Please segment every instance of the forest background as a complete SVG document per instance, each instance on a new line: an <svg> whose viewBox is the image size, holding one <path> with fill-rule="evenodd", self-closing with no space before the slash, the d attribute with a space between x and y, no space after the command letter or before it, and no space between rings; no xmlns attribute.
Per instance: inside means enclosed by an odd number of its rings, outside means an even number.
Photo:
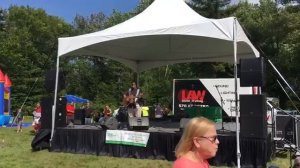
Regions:
<svg viewBox="0 0 300 168"><path fill-rule="evenodd" d="M45 88L45 74L56 67L58 39L60 37L69 37L102 30L122 22L138 14L151 4L154 0L141 0L138 6L132 11L125 13L114 11L111 15L107 16L100 11L87 17L77 15L71 24L56 16L50 16L42 9L37 9L27 6L12 6L7 9L0 8L0 69L9 76L13 84L11 94L13 111L20 108L27 96L23 109L30 116L36 102L40 102L41 98L49 95ZM270 0L261 0L260 5L243 2L236 5L228 6L228 1L216 0L190 0L189 5L202 16L210 18L221 18L235 16L243 27L249 39L260 52L261 56L268 57L289 83L296 93L300 93L300 18L300 6L290 6L278 7L276 3ZM76 95L91 100L95 110L100 111L104 104L109 104L114 109L120 105L122 95L136 78L136 74L129 68L118 62L105 58L86 55L82 57L72 56L62 58L60 66L64 74L66 87L58 94L62 96L68 94ZM160 67L143 72L139 75L140 88L142 89L148 105L159 103L167 107L172 104L173 79L206 78L233 78L233 65L224 63L200 63L194 62L190 63L177 64ZM270 65L267 64L266 79L267 83L263 90L268 97L279 97L281 109L294 109L291 102L277 83L278 76ZM300 104L297 98L287 91L298 108Z"/></svg>

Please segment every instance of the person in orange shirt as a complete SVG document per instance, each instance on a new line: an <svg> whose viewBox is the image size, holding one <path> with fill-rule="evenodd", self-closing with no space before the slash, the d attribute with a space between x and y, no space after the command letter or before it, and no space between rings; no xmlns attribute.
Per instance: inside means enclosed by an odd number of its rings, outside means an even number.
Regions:
<svg viewBox="0 0 300 168"><path fill-rule="evenodd" d="M68 103L66 107L67 115L67 123L68 125L72 125L74 121L75 106L74 102L70 102L72 103Z"/></svg>
<svg viewBox="0 0 300 168"><path fill-rule="evenodd" d="M110 107L108 106L110 105L105 105L104 109L102 113L103 116L99 119L99 123L102 124L110 117L112 116L112 111Z"/></svg>

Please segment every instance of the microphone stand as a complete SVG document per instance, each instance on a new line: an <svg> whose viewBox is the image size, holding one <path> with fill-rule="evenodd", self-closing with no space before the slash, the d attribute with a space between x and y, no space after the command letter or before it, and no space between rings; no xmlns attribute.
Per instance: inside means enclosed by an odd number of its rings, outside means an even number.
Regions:
<svg viewBox="0 0 300 168"><path fill-rule="evenodd" d="M223 114L222 116L223 112L223 99L218 88L218 86L215 86L218 93L220 97L221 103L221 110L222 122L222 126L221 130L224 131L225 131L223 119ZM227 130L226 129L226 131L227 131Z"/></svg>

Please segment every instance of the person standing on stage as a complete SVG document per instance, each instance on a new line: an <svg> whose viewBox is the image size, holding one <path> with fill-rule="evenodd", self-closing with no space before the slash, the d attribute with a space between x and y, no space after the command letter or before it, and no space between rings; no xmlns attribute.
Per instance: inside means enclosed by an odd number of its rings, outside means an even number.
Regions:
<svg viewBox="0 0 300 168"><path fill-rule="evenodd" d="M197 117L190 120L187 124L185 128L182 136L175 150L176 160L173 165L173 168L209 168L210 166L207 159L211 158L215 156L218 149L219 141L217 135L215 126L213 122L203 117Z"/></svg>
<svg viewBox="0 0 300 168"><path fill-rule="evenodd" d="M132 82L132 86L129 89L123 96L124 102L125 102L124 107L125 105L128 109L128 116L131 117L141 117L141 108L139 103L139 99L142 99L143 95L143 94L139 88L137 86L136 82Z"/></svg>
<svg viewBox="0 0 300 168"><path fill-rule="evenodd" d="M67 124L71 126L73 125L74 120L75 106L74 102L70 102L72 103L67 103L66 107L67 115Z"/></svg>
<svg viewBox="0 0 300 168"><path fill-rule="evenodd" d="M90 102L87 102L87 103L84 109L85 121L85 125L90 124L93 122L93 121L92 117L93 111L90 106Z"/></svg>

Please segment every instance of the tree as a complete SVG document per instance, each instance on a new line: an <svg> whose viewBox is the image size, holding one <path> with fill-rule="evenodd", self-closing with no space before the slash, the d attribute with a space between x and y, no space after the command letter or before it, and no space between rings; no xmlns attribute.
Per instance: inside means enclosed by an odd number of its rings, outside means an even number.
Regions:
<svg viewBox="0 0 300 168"><path fill-rule="evenodd" d="M225 6L229 4L230 2L230 0L190 0L192 1L188 1L188 3L196 12L205 17L210 18L219 18L224 17L224 12Z"/></svg>
<svg viewBox="0 0 300 168"><path fill-rule="evenodd" d="M102 57L96 57L87 55L83 57L82 56L78 57L76 56L70 57L62 57L62 68L65 72L67 80L66 79L67 86L65 92L69 94L74 94L88 99L94 102L93 106L98 108L98 110L106 104L110 104L110 106L114 107L119 106L121 95L122 90L124 87L120 84L124 83L129 83L128 77L130 73L130 70L119 63L110 59ZM79 35L99 31L111 26L119 23L128 19L131 16L128 14L123 14L115 10L111 16L107 17L101 12L96 14L92 14L88 17L84 17L77 15L74 20L73 25L75 35Z"/></svg>
<svg viewBox="0 0 300 168"><path fill-rule="evenodd" d="M19 108L25 99L31 87L34 87L25 105L25 110L30 112L33 108L35 103L39 101L42 96L45 95L44 82L44 73L56 65L57 37L64 36L71 34L71 27L60 19L56 17L49 16L41 9L34 9L29 7L20 6L22 7L12 6L8 9L7 16L5 19L5 26L4 35L2 35L0 49L0 56L1 62L4 67L0 67L10 76L13 84L12 91L12 105L13 109ZM38 79L37 83L33 84L37 78ZM27 106L31 106L31 108L27 109Z"/></svg>
<svg viewBox="0 0 300 168"><path fill-rule="evenodd" d="M297 49L299 46L299 30L300 26L299 21L299 7L295 7L277 8L277 4L269 0L260 0L260 6L246 3L240 3L235 9L233 13L239 20L248 34L247 34L251 41L260 52L262 56L265 56L270 59L280 72L284 75L298 94L299 92L299 87L297 84L299 80L298 72L300 67L295 65L299 63L299 50ZM275 80L280 79L271 66L267 66L267 84L266 91L269 96L280 97L282 107L286 107L288 99Z"/></svg>
<svg viewBox="0 0 300 168"><path fill-rule="evenodd" d="M90 33L92 32L101 30L105 28L105 25L104 25L107 19L107 17L101 12L93 14L92 13L89 17L85 17L78 15L76 15L73 22L73 27L75 30L75 35L85 34L86 33Z"/></svg>

